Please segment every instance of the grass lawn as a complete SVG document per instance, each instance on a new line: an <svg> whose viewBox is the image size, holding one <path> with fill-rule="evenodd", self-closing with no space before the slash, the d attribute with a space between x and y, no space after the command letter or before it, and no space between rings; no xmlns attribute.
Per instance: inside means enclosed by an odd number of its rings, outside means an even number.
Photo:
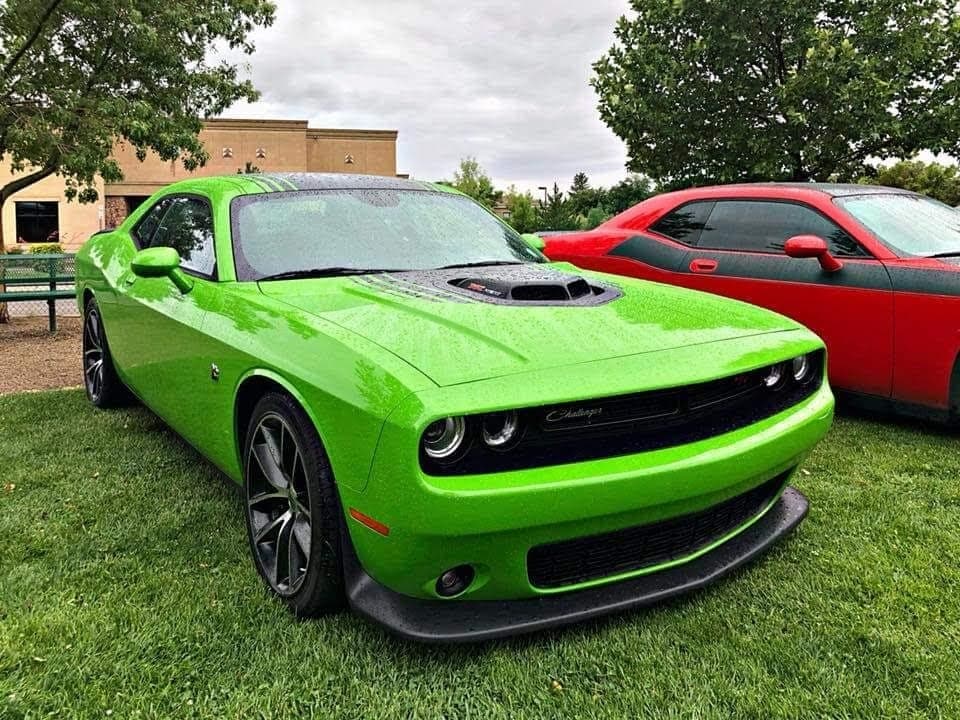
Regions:
<svg viewBox="0 0 960 720"><path fill-rule="evenodd" d="M960 436L910 424L841 418L795 480L810 499L812 512L796 534L759 563L702 593L663 606L551 633L471 647L437 648L399 642L351 614L298 623L266 595L249 560L239 495L208 465L145 409L95 413L78 390L0 397L0 607L0 717L369 717L524 718L547 717L960 717Z"/></svg>

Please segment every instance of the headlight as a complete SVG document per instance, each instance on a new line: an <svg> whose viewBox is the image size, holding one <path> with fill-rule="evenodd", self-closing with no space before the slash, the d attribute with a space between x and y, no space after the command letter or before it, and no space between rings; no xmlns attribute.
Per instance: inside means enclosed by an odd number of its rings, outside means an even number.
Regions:
<svg viewBox="0 0 960 720"><path fill-rule="evenodd" d="M769 389L778 389L782 387L785 376L785 363L779 363L769 368L763 380L765 387Z"/></svg>
<svg viewBox="0 0 960 720"><path fill-rule="evenodd" d="M482 423L482 439L486 446L494 450L505 450L510 448L519 437L519 421L518 414L514 411L495 413L484 416Z"/></svg>
<svg viewBox="0 0 960 720"><path fill-rule="evenodd" d="M813 377L814 373L813 369L814 367L809 355L805 355L795 358L792 362L792 373L794 381L801 385L808 383Z"/></svg>
<svg viewBox="0 0 960 720"><path fill-rule="evenodd" d="M426 454L433 459L442 460L451 458L463 445L466 433L466 424L463 416L449 417L431 423L426 429L423 436L423 447Z"/></svg>

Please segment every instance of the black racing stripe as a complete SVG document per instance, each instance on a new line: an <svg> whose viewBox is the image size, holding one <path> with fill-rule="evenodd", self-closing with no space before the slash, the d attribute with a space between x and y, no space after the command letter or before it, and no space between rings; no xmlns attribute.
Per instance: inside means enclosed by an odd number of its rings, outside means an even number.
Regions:
<svg viewBox="0 0 960 720"><path fill-rule="evenodd" d="M714 277L727 277L825 285L875 290L891 290L892 284L887 269L878 261L854 261L843 259L844 268L838 272L830 273L824 272L816 259L796 259L774 254L726 252L695 248L685 248L638 235L628 239L609 252L611 256L626 257L669 272L691 273L689 265L693 259L709 259L717 262L717 269L708 275ZM960 283L960 273L955 273L954 283Z"/></svg>
<svg viewBox="0 0 960 720"><path fill-rule="evenodd" d="M298 186L285 177L272 174L269 174L265 176L268 180L276 185L278 191L295 191L299 189Z"/></svg>
<svg viewBox="0 0 960 720"><path fill-rule="evenodd" d="M679 272L683 270L683 262L689 249L658 241L638 235L629 238L609 251L608 256L622 257L638 261L648 265L672 272Z"/></svg>
<svg viewBox="0 0 960 720"><path fill-rule="evenodd" d="M261 188L264 192L269 193L274 192L277 190L266 182L262 180L263 179L252 174L245 175L245 177Z"/></svg>
<svg viewBox="0 0 960 720"><path fill-rule="evenodd" d="M899 292L905 292L951 296L960 296L960 271L926 269L889 266L889 270L893 284L894 289Z"/></svg>
<svg viewBox="0 0 960 720"><path fill-rule="evenodd" d="M883 264L876 260L854 261L842 258L843 269L832 273L825 272L815 258L800 259L774 254L723 252L695 249L691 249L687 255L687 266L693 259L708 259L717 261L717 269L707 275L715 277L730 277L785 282L812 284L882 291L893 289L889 273ZM680 271L690 273L689 267L685 266Z"/></svg>

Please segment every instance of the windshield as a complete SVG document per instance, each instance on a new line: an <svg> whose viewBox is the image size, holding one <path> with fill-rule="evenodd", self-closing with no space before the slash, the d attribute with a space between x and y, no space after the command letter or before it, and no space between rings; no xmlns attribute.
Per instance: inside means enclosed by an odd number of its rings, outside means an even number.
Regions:
<svg viewBox="0 0 960 720"><path fill-rule="evenodd" d="M920 195L894 194L879 194L848 197L839 201L843 208L894 251L907 256L930 256L956 253L960 255L960 212L942 203Z"/></svg>
<svg viewBox="0 0 960 720"><path fill-rule="evenodd" d="M474 263L513 263L544 262L544 257L527 245L517 233L467 197L449 193L415 190L343 189L241 196L232 203L232 235L238 280L257 280L276 275L293 276L332 269L338 274L368 271L419 270Z"/></svg>

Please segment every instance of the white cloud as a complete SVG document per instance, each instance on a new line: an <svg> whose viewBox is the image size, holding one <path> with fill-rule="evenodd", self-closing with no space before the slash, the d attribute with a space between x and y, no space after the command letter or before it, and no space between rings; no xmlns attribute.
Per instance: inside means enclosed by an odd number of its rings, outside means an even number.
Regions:
<svg viewBox="0 0 960 720"><path fill-rule="evenodd" d="M436 0L356 0L351 3L315 3L308 0L279 0L276 24L255 33L257 52L249 59L249 75L263 95L256 104L238 104L225 115L235 117L306 119L316 126L399 129L398 170L428 181L451 176L461 157L474 154L501 188L511 183L530 189L557 181L565 188L576 171L586 171L595 184L610 184L625 176L623 143L599 120L594 92L588 85L592 64L612 43L615 20L629 10L626 0L497 2L453 3Z"/></svg>

